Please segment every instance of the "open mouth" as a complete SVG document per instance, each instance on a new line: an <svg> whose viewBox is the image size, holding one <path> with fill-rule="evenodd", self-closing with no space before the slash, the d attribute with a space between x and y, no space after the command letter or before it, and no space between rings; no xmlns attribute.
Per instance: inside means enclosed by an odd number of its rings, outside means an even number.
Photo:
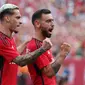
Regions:
<svg viewBox="0 0 85 85"><path fill-rule="evenodd" d="M49 32L52 32L53 30L54 29L49 29Z"/></svg>

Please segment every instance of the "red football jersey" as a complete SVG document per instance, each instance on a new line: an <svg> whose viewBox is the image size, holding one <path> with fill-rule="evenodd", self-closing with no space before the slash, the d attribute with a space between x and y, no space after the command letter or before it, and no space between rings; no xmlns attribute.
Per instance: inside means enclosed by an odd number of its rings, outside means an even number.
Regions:
<svg viewBox="0 0 85 85"><path fill-rule="evenodd" d="M43 85L42 83L44 83L44 85L53 85L57 85L56 82L56 78L54 75L52 78L48 78L44 73L41 73L41 75L38 74L40 69L41 69L46 66L52 62L53 62L54 59L50 50L49 50L44 53L39 57L37 59L34 63L28 65L28 67L31 77L32 80L34 85ZM26 50L27 49L31 52L39 48L42 44L42 42L34 38L28 43ZM37 65L38 69L38 70L36 69L35 64ZM37 70L37 72L35 71Z"/></svg>
<svg viewBox="0 0 85 85"><path fill-rule="evenodd" d="M16 85L17 75L17 70L18 66L14 63L11 61L18 56L19 56L19 52L18 54L15 43L13 38L11 38L11 39L4 34L0 32L0 63L1 77L0 84L3 85Z"/></svg>

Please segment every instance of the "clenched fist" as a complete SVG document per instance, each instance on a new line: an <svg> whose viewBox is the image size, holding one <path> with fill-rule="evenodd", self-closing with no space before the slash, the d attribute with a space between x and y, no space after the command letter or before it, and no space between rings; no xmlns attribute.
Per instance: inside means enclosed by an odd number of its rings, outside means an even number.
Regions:
<svg viewBox="0 0 85 85"><path fill-rule="evenodd" d="M52 44L50 40L51 39L46 38L43 42L42 46L45 51L49 50L52 46Z"/></svg>
<svg viewBox="0 0 85 85"><path fill-rule="evenodd" d="M69 51L70 53L71 47L68 43L63 43L60 47L60 55L64 57L66 57L67 54L68 56Z"/></svg>

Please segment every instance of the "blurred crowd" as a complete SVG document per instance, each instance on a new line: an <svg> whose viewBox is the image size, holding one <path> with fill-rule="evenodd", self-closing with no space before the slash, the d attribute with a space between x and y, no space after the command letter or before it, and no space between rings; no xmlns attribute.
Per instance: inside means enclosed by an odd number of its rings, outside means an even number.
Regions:
<svg viewBox="0 0 85 85"><path fill-rule="evenodd" d="M67 42L71 44L72 48L70 53L67 57L63 65L59 71L56 75L57 79L57 81L59 84L60 85L85 85L84 83L85 83L85 65L85 45L85 0L0 0L0 6L4 4L5 3L12 3L19 6L21 14L22 14L22 18L21 18L23 23L19 29L19 33L14 35L14 36L16 43L17 46L34 35L34 29L31 22L31 17L34 12L38 9L45 8L47 8L51 10L55 21L55 28L52 35L51 40L53 44L52 51L54 56L56 56L59 50L59 46L60 46L62 42ZM32 85L32 83L29 72L27 71L30 70L25 67L21 68L22 67L19 67L18 78L18 85ZM78 76L81 76L81 78L79 77L78 79Z"/></svg>

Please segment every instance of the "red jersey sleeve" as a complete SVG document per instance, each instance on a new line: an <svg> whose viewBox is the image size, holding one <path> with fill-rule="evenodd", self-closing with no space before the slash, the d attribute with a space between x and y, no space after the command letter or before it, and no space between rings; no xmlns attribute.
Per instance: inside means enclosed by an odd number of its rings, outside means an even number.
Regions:
<svg viewBox="0 0 85 85"><path fill-rule="evenodd" d="M6 61L10 62L19 55L19 54L16 49L14 45L3 44L3 43L0 39L0 56L3 56L5 60L8 60Z"/></svg>
<svg viewBox="0 0 85 85"><path fill-rule="evenodd" d="M35 64L36 62L36 64L39 68L40 69L41 69L51 63L52 59L52 55L47 53L50 51L48 51L44 53L36 60Z"/></svg>

